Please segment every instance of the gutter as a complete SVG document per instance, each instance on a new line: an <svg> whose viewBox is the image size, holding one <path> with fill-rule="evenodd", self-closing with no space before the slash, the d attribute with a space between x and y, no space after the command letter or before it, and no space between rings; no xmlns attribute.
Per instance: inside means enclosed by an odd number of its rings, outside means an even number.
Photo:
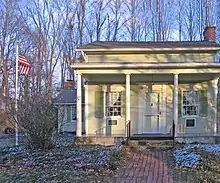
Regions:
<svg viewBox="0 0 220 183"><path fill-rule="evenodd" d="M219 68L220 70L220 63L77 63L73 65L70 65L71 68L76 69L116 69L121 69L119 68L128 69L137 69L135 68L141 69L139 68L148 69L154 69L173 68L185 68L183 69L192 68Z"/></svg>

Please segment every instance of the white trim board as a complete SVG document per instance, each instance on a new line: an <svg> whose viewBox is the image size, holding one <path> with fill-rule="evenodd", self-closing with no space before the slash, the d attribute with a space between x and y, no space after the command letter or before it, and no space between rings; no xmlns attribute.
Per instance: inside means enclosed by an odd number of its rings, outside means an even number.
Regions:
<svg viewBox="0 0 220 183"><path fill-rule="evenodd" d="M85 87L85 107L84 111L85 109L84 114L85 128L85 132L86 136L88 133L88 129L89 127L88 128L89 120L88 118L89 114L88 116L89 112L89 98L88 100L89 96L88 98L89 92L88 93L89 89L88 91L88 85L85 85L84 89Z"/></svg>

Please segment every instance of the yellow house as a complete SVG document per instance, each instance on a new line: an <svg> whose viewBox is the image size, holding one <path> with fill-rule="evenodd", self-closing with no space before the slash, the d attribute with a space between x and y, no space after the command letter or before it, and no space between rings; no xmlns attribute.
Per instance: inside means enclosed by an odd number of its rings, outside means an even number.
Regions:
<svg viewBox="0 0 220 183"><path fill-rule="evenodd" d="M130 136L149 134L165 135L172 134L172 127L175 123L175 138L190 137L212 137L216 135L218 126L217 121L217 84L220 71L220 64L216 62L216 54L220 49L220 44L215 43L215 27L207 27L204 33L205 41L183 42L105 42L101 41L88 44L77 49L84 61L71 65L71 68L75 70L77 74L77 105L76 136L82 136L82 129L85 129L85 135L122 136ZM84 86L85 92L85 113L83 127L82 124L82 86L81 84L83 79L86 81Z"/></svg>

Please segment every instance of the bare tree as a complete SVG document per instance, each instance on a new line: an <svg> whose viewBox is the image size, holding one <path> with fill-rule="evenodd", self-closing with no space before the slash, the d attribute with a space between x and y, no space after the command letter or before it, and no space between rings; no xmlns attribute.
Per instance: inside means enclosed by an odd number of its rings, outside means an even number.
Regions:
<svg viewBox="0 0 220 183"><path fill-rule="evenodd" d="M77 16L78 28L79 44L81 47L83 44L83 39L85 23L86 9L86 0L79 0L77 11Z"/></svg>
<svg viewBox="0 0 220 183"><path fill-rule="evenodd" d="M139 6L138 6L140 2L137 0L127 0L126 5L128 11L126 11L130 14L126 24L126 28L129 36L130 36L129 40L134 41L136 41L139 36L138 34L141 32L139 32L140 28L140 21L138 20L139 16L138 17L140 10Z"/></svg>
<svg viewBox="0 0 220 183"><path fill-rule="evenodd" d="M109 4L109 13L107 15L106 35L106 40L111 41L109 40L116 41L118 40L120 35L119 36L120 31L126 22L126 20L123 16L125 12L123 5L124 4L124 0L111 0Z"/></svg>
<svg viewBox="0 0 220 183"><path fill-rule="evenodd" d="M185 28L184 33L185 39L188 39L189 41L193 41L197 39L198 27L198 20L199 16L197 12L198 4L194 1L189 1L185 4L185 8L184 13L185 14L184 21L184 26Z"/></svg>
<svg viewBox="0 0 220 183"><path fill-rule="evenodd" d="M104 30L104 25L107 18L107 15L106 8L108 5L110 1L97 0L91 2L89 8L88 7L87 17L85 25L87 31L89 35L89 40L91 43L94 39L95 40L99 41L101 38L102 33ZM93 17L92 19L90 18Z"/></svg>
<svg viewBox="0 0 220 183"><path fill-rule="evenodd" d="M177 19L178 29L179 37L179 41L183 40L182 39L183 24L183 16L184 18L183 13L184 1L180 0L178 0L177 4L178 10Z"/></svg>
<svg viewBox="0 0 220 183"><path fill-rule="evenodd" d="M151 1L144 1L140 2L140 12L139 14L140 18L139 18L141 22L141 30L140 34L142 35L142 40L144 41L148 41L146 40L150 39L151 33L150 26L151 28L151 20L150 18L151 14L150 9L151 5Z"/></svg>
<svg viewBox="0 0 220 183"><path fill-rule="evenodd" d="M17 1L13 0L4 0L0 5L0 67L1 69L0 74L1 72L0 79L0 100L3 96L9 99L10 95L10 84L9 86L10 75L13 74L14 62L15 64L14 50L16 43L17 33L16 28L19 23L19 17L18 6Z"/></svg>
<svg viewBox="0 0 220 183"><path fill-rule="evenodd" d="M41 3L37 0L33 1L33 6L29 7L25 13L23 19L25 23L26 32L30 38L32 42L30 43L35 46L31 49L37 50L35 52L37 58L32 64L32 86L35 86L35 80L36 82L36 87L33 89L41 93L43 85L48 93L48 99L51 100L52 95L52 91L53 75L54 71L61 53L61 51L58 47L58 43L62 33L64 26L62 26L64 19L62 15L59 11L59 9L53 8L50 1L43 0ZM29 21L25 21L27 16ZM33 25L30 27L29 25Z"/></svg>

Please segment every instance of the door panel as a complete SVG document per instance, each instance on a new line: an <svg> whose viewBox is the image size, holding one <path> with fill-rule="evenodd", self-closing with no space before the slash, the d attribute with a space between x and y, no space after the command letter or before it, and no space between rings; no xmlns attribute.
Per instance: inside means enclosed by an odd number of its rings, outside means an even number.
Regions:
<svg viewBox="0 0 220 183"><path fill-rule="evenodd" d="M145 112L144 116L143 133L150 133L154 132L155 133L159 132L159 101L160 96L159 93L146 93Z"/></svg>
<svg viewBox="0 0 220 183"><path fill-rule="evenodd" d="M159 93L146 93L146 111L145 111L147 115L151 115L150 114L152 115L159 114Z"/></svg>

